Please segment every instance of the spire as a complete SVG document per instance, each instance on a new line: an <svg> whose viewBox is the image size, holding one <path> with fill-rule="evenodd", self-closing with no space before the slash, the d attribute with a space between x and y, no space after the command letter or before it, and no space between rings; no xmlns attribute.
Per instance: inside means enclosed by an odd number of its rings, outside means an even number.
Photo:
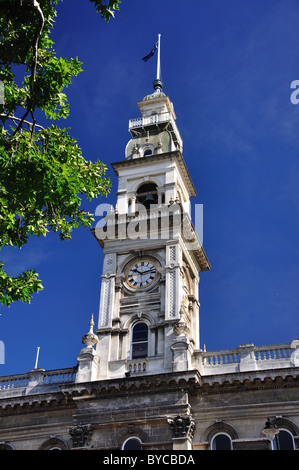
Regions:
<svg viewBox="0 0 299 470"><path fill-rule="evenodd" d="M153 83L154 88L156 92L161 92L162 88L161 72L160 53L160 42L161 34L158 34L157 49L158 50L157 55L157 72L155 81Z"/></svg>
<svg viewBox="0 0 299 470"><path fill-rule="evenodd" d="M156 50L158 51L157 54L157 69L156 78L153 83L153 85L155 90L154 94L161 93L162 87L161 73L160 52L160 42L161 34L158 34L158 41L157 41L152 49L149 54L142 58L143 61L146 62L154 55Z"/></svg>

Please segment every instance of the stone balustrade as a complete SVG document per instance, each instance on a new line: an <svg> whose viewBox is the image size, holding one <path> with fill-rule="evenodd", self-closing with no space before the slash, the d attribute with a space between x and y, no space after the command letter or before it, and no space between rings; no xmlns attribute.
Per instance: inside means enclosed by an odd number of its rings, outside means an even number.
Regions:
<svg viewBox="0 0 299 470"><path fill-rule="evenodd" d="M15 390L17 394L20 393L26 389L31 390L38 387L39 388L45 386L57 386L57 384L74 382L75 378L76 371L76 367L71 368L46 371L42 369L34 369L27 373L0 377L0 398L5 394L10 391L15 395Z"/></svg>
<svg viewBox="0 0 299 470"><path fill-rule="evenodd" d="M128 365L128 372L133 373L147 372L147 364L145 360L139 360L134 361L131 361Z"/></svg>
<svg viewBox="0 0 299 470"><path fill-rule="evenodd" d="M299 340L294 340L290 343L258 347L251 344L240 345L237 349L233 349L214 351L198 351L194 354L191 367L198 370L202 377L239 372L261 371L298 367L299 365ZM34 369L27 373L0 377L0 399L17 397L26 395L59 391L59 385L69 383L75 383L77 367L47 371L40 369ZM142 375L159 373L161 365L157 363L162 360L161 358L153 357L152 358L133 360L129 361L127 365L127 372L134 375L142 373Z"/></svg>
<svg viewBox="0 0 299 470"><path fill-rule="evenodd" d="M240 345L239 348L234 349L204 352L202 354L202 360L201 375L207 375L243 371L273 369L299 366L299 340L295 340L290 343L271 345L258 347L251 344Z"/></svg>

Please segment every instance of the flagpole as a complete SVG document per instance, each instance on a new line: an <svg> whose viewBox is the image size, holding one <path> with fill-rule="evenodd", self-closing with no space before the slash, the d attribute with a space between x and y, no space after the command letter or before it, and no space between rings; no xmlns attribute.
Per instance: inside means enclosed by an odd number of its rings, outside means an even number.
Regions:
<svg viewBox="0 0 299 470"><path fill-rule="evenodd" d="M38 360L40 347L37 347L37 352L35 365L35 369L37 369Z"/></svg>
<svg viewBox="0 0 299 470"><path fill-rule="evenodd" d="M157 80L161 80L160 74L161 76L160 57L160 40L161 34L158 34L158 46L157 63L157 74L156 78Z"/></svg>

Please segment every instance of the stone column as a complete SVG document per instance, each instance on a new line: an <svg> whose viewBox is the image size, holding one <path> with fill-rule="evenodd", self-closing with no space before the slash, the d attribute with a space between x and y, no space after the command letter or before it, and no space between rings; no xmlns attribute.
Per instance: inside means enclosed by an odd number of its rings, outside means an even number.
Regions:
<svg viewBox="0 0 299 470"><path fill-rule="evenodd" d="M183 314L181 311L181 317L179 321L173 327L175 335L176 335L174 341L171 346L172 354L172 369L174 372L177 371L189 370L191 362L191 350L190 343L187 337L187 333L188 329L183 319Z"/></svg>

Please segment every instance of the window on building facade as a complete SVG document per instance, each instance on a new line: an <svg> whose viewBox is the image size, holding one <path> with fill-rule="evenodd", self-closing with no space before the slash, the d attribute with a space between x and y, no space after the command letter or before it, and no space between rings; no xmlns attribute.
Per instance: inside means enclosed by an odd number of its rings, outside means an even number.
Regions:
<svg viewBox="0 0 299 470"><path fill-rule="evenodd" d="M132 338L132 359L143 358L147 357L148 353L148 327L145 323L141 322L139 322L133 327Z"/></svg>
<svg viewBox="0 0 299 470"><path fill-rule="evenodd" d="M215 434L217 435L213 436L211 443L211 449L214 450L232 450L231 439L227 434Z"/></svg>
<svg viewBox="0 0 299 470"><path fill-rule="evenodd" d="M288 431L283 429L279 429L279 434L277 434L272 442L272 448L275 450L294 450L295 448L293 435Z"/></svg>
<svg viewBox="0 0 299 470"><path fill-rule="evenodd" d="M124 442L122 446L122 450L142 450L142 445L141 440L135 437L130 437L132 438L129 438Z"/></svg>

